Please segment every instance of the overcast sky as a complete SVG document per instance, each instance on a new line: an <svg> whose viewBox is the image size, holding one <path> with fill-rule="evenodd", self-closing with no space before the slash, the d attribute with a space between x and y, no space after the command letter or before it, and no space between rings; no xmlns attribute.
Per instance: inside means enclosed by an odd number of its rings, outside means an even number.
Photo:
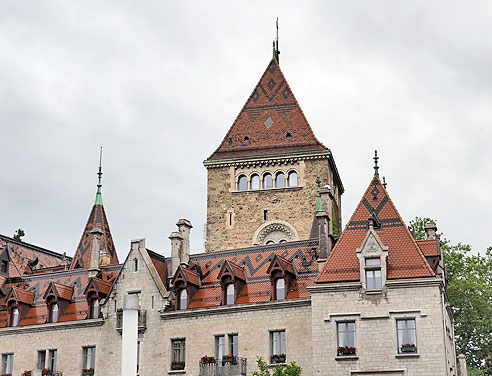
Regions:
<svg viewBox="0 0 492 376"><path fill-rule="evenodd" d="M0 6L0 124L1 128L0 233L11 236L19 226L26 231L25 241L73 256L93 203L96 190L99 146L103 145L103 200L121 262L126 257L131 239L146 237L148 248L169 256L170 250L169 236L179 218L188 218L193 224L191 247L195 252L203 250L203 229L206 217L206 170L201 163L216 149L252 91L271 58L276 16L280 26L280 65L316 136L332 151L346 191L342 198L344 226L372 178L373 151L379 149L381 172L387 179L389 193L406 223L417 215L435 218L439 228L452 242L470 243L476 251L491 246L492 142L492 2L412 1L341 1L242 1L23 1L3 1Z"/></svg>

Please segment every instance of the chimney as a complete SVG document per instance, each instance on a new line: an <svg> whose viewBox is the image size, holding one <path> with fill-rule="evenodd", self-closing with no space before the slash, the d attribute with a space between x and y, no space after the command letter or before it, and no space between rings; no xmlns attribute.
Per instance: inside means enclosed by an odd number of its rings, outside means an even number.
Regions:
<svg viewBox="0 0 492 376"><path fill-rule="evenodd" d="M329 218L329 234L333 236L333 224L332 211L333 213L332 206L332 201L334 197L331 192L331 187L328 185L326 185L320 189L320 195L322 203L322 210L326 212Z"/></svg>
<svg viewBox="0 0 492 376"><path fill-rule="evenodd" d="M101 242L101 235L103 234L102 230L98 228L94 228L90 233L92 234L92 243L90 263L89 267L92 271L89 274L90 277L95 277L99 271L100 252Z"/></svg>
<svg viewBox="0 0 492 376"><path fill-rule="evenodd" d="M178 230L182 237L181 249L180 256L180 263L188 265L190 256L190 231L193 227L189 221L185 219L181 219L175 224L178 226Z"/></svg>
<svg viewBox="0 0 492 376"><path fill-rule="evenodd" d="M466 376L468 375L467 370L466 357L464 354L460 354L458 357L459 370L458 375L461 376Z"/></svg>
<svg viewBox="0 0 492 376"><path fill-rule="evenodd" d="M436 239L437 226L436 225L434 222L427 222L424 227L426 234L427 241L428 240L432 240Z"/></svg>
<svg viewBox="0 0 492 376"><path fill-rule="evenodd" d="M171 241L171 273L170 278L172 278L173 277L181 262L181 258L180 256L182 245L183 240L183 236L178 232L172 232L169 237Z"/></svg>
<svg viewBox="0 0 492 376"><path fill-rule="evenodd" d="M331 188L327 185L320 190L321 204L321 210L316 212L316 218L318 222L319 243L320 251L318 262L319 267L322 268L327 259L330 254L333 247L332 222L331 213L332 215L332 205L331 201L333 197L331 193Z"/></svg>

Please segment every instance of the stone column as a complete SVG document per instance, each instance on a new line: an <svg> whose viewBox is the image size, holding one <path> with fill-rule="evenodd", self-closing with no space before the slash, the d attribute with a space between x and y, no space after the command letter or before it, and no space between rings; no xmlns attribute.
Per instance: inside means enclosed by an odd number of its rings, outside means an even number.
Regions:
<svg viewBox="0 0 492 376"><path fill-rule="evenodd" d="M137 373L137 357L138 335L138 326L139 300L137 294L124 295L123 310L122 339L121 358L121 376L135 376Z"/></svg>
<svg viewBox="0 0 492 376"><path fill-rule="evenodd" d="M183 237L180 232L172 232L169 237L171 241L171 270L170 279L173 277L181 262L181 249L182 245Z"/></svg>
<svg viewBox="0 0 492 376"><path fill-rule="evenodd" d="M458 357L459 371L459 376L467 376L467 372L466 357L464 354L460 354Z"/></svg>
<svg viewBox="0 0 492 376"><path fill-rule="evenodd" d="M188 265L190 256L190 231L192 227L191 222L185 219L180 219L177 223L178 229L182 236L181 250L180 257L180 263Z"/></svg>

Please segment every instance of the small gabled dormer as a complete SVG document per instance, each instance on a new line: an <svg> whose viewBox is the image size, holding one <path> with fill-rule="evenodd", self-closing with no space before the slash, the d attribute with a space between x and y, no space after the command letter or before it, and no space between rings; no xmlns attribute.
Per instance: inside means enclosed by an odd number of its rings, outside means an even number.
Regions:
<svg viewBox="0 0 492 376"><path fill-rule="evenodd" d="M9 264L10 260L7 246L3 246L5 247L0 247L0 276L7 277L9 276Z"/></svg>
<svg viewBox="0 0 492 376"><path fill-rule="evenodd" d="M174 288L175 300L175 309L180 310L187 309L189 304L192 299L194 294L199 286L198 277L197 273L189 269L179 265L172 279L171 283Z"/></svg>
<svg viewBox="0 0 492 376"><path fill-rule="evenodd" d="M51 282L48 287L43 297L46 303L48 309L48 313L47 322L52 323L58 322L61 316L71 302L73 294L73 287L71 287L52 282Z"/></svg>
<svg viewBox="0 0 492 376"><path fill-rule="evenodd" d="M34 296L34 293L30 291L26 291L15 287L11 287L9 291L6 298L6 303L9 316L8 323L9 326L14 327L18 326L20 322L29 309L32 305Z"/></svg>
<svg viewBox="0 0 492 376"><path fill-rule="evenodd" d="M275 254L267 271L268 276L269 275L271 283L271 300L281 300L286 299L292 285L296 277L296 274L292 263L284 258Z"/></svg>
<svg viewBox="0 0 492 376"><path fill-rule="evenodd" d="M362 290L369 293L374 292L374 293L381 292L385 286L387 270L386 264L389 248L383 244L381 240L377 234L376 229L380 228L380 224L376 217L372 216L368 220L368 230L361 247L356 250L360 265L360 278L362 286Z"/></svg>
<svg viewBox="0 0 492 376"><path fill-rule="evenodd" d="M90 278L86 288L84 292L88 305L88 313L87 318L93 319L101 317L101 307L102 300L106 298L111 288L111 283L105 282L101 280L94 278Z"/></svg>
<svg viewBox="0 0 492 376"><path fill-rule="evenodd" d="M218 275L218 279L220 282L222 289L222 305L234 304L239 296L242 288L246 282L245 274L243 268L227 260L225 260Z"/></svg>

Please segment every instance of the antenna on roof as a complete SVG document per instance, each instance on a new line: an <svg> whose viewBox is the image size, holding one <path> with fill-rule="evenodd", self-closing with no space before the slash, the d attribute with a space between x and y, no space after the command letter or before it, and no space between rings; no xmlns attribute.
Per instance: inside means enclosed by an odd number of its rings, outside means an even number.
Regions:
<svg viewBox="0 0 492 376"><path fill-rule="evenodd" d="M100 156L98 174L97 172L98 177L97 192L96 194L95 205L102 205L102 196L101 192L102 182L102 174L103 176L102 169L102 145L100 148Z"/></svg>
<svg viewBox="0 0 492 376"><path fill-rule="evenodd" d="M387 184L385 178L385 176L383 176L383 185L386 190Z"/></svg>
<svg viewBox="0 0 492 376"><path fill-rule="evenodd" d="M379 176L379 168L378 163L379 157L377 155L377 150L375 150L375 156L373 157L375 165L374 163L374 176Z"/></svg>
<svg viewBox="0 0 492 376"><path fill-rule="evenodd" d="M279 44L278 39L279 41L278 32L279 29L278 24L278 18L277 16L276 23L276 40L273 41L273 57L279 64L279 55L280 53L278 48L279 46Z"/></svg>

